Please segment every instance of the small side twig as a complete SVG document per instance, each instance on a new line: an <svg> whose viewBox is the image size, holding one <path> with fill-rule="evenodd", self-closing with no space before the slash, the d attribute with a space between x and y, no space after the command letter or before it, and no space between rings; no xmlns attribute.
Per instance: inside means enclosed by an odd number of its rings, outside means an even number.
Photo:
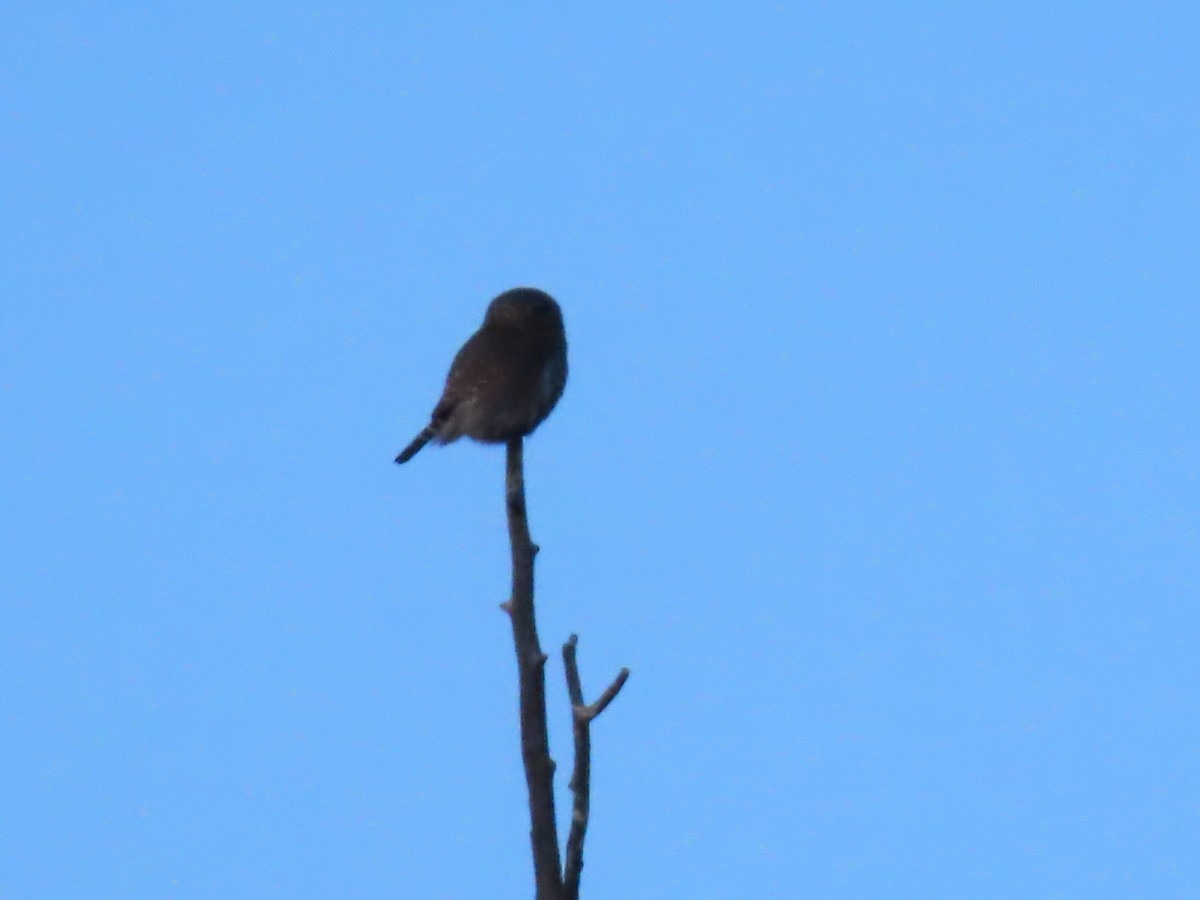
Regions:
<svg viewBox="0 0 1200 900"><path fill-rule="evenodd" d="M617 696L629 676L629 669L623 668L614 680L593 704L585 704L576 656L578 637L573 633L562 648L568 691L572 708L574 747L574 768L570 784L574 797L571 824L567 842L563 880L564 900L578 900L580 880L583 866L583 849L590 812L590 724Z"/></svg>
<svg viewBox="0 0 1200 900"><path fill-rule="evenodd" d="M561 900L562 887L553 790L554 763L549 752L544 680L546 656L540 648L534 611L534 559L537 549L530 538L524 492L522 438L515 438L507 443L506 489L507 515L512 554L512 595L505 607L511 618L519 675L519 707L522 755L526 775L531 821L531 838L537 900Z"/></svg>

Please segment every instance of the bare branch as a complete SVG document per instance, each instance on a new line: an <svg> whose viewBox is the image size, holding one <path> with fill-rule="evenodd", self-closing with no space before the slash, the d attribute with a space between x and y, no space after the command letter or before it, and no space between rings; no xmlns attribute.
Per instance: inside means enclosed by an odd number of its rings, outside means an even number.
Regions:
<svg viewBox="0 0 1200 900"><path fill-rule="evenodd" d="M624 668L596 702L590 706L585 704L576 656L578 637L572 634L562 648L568 691L572 706L572 716L575 757L570 787L574 795L571 825L567 842L563 880L564 900L578 900L580 881L583 865L583 850L590 813L590 724L615 698L629 676L629 670Z"/></svg>
<svg viewBox="0 0 1200 900"><path fill-rule="evenodd" d="M525 502L523 474L523 441L516 437L507 443L506 494L507 517L512 553L512 597L506 605L511 620L519 674L521 748L528 790L531 822L531 841L534 864L537 900L562 900L562 889L553 792L554 763L549 751L544 685L544 665L547 658L540 648L534 610L534 558L538 550L530 539Z"/></svg>

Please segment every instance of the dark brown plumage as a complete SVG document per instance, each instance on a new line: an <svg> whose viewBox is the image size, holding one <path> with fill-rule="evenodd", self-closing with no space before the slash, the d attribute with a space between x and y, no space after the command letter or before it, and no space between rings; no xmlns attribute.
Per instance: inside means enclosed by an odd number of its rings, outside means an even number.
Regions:
<svg viewBox="0 0 1200 900"><path fill-rule="evenodd" d="M566 341L561 312L556 302L546 293L532 288L515 288L496 297L489 305L483 324L465 343L453 360L441 398L433 411L429 425L396 457L397 464L410 460L430 439L445 444L466 436L485 443L498 443L529 434L548 416L563 392L567 375Z"/></svg>

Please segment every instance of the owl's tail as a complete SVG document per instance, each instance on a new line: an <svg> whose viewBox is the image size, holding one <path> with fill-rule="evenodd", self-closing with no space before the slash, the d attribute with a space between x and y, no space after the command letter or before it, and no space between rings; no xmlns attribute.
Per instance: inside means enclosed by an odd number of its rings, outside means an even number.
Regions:
<svg viewBox="0 0 1200 900"><path fill-rule="evenodd" d="M436 434L435 428L433 423L422 430L417 436L395 459L396 464L403 464L409 460L429 442Z"/></svg>

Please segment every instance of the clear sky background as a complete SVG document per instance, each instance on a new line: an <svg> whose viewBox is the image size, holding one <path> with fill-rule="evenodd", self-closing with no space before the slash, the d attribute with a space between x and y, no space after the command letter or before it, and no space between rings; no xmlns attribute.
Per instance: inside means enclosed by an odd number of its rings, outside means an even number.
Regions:
<svg viewBox="0 0 1200 900"><path fill-rule="evenodd" d="M501 449L461 443L395 467L392 457L424 425L452 356L498 291L523 283L550 290L565 308L572 371L563 402L526 448L555 756L569 768L569 723L557 646L578 630L585 687L593 696L625 664L633 677L594 730L594 806L583 888L586 898L1168 898L1200 894L1200 366L1200 13L1187 3L795 4L232 4L7 4L0 15L0 422L0 896L16 898L518 898L532 895L510 632Z"/></svg>

